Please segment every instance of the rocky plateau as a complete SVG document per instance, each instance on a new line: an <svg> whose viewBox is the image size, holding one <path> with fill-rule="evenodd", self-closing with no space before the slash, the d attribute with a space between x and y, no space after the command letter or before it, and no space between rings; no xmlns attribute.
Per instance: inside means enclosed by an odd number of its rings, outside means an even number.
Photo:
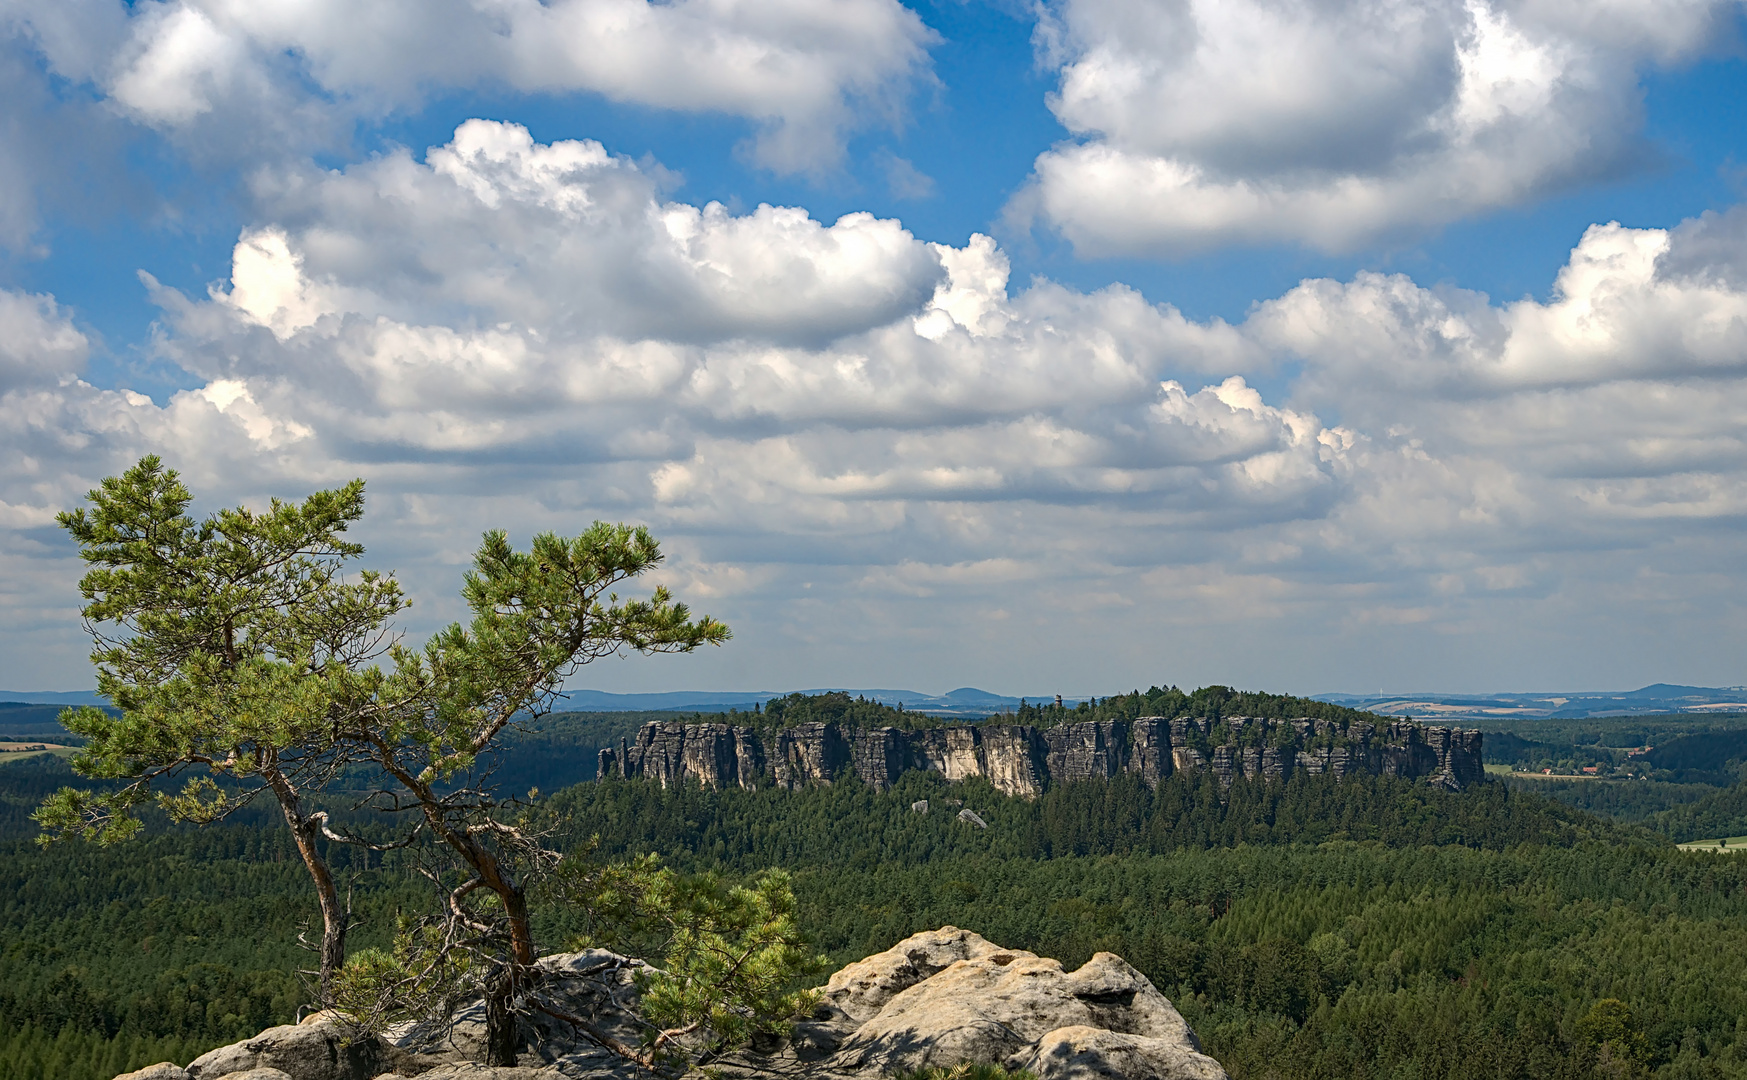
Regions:
<svg viewBox="0 0 1747 1080"><path fill-rule="evenodd" d="M599 776L654 780L665 786L691 781L709 788L823 785L851 774L878 790L890 787L907 771L928 769L951 781L981 776L1006 795L1035 796L1053 784L1134 774L1153 786L1176 772L1210 770L1225 786L1240 778L1286 779L1294 774L1385 775L1424 780L1459 790L1483 779L1482 733L1414 723L1230 717L1221 719L1144 717L1133 721L1088 721L1043 728L989 723L906 730L891 727L847 728L831 723L809 723L773 731L740 725L652 722L617 747L599 751Z"/></svg>

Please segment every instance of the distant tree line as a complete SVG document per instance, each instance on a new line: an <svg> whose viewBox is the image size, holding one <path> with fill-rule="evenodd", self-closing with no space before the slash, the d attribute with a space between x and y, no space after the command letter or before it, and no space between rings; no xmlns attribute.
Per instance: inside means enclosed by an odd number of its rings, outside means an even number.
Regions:
<svg viewBox="0 0 1747 1080"><path fill-rule="evenodd" d="M1188 693L1172 686L1084 700L1071 705L1021 700L1019 707L976 721L918 712L838 691L810 695L794 693L765 702L750 713L670 715L668 719L689 719L701 722L727 722L767 728L784 728L823 721L851 728L893 727L910 730L975 723L1021 724L1042 727L1087 721L1131 720L1146 716L1170 718L1189 716L1216 721L1227 716L1261 717L1281 720L1305 717L1347 723L1361 720L1379 724L1389 723L1389 718L1311 699L1212 685Z"/></svg>

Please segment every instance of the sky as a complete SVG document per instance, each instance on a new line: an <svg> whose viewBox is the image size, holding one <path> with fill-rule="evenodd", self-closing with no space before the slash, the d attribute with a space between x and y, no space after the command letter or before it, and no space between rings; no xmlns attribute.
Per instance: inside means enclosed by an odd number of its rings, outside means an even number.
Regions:
<svg viewBox="0 0 1747 1080"><path fill-rule="evenodd" d="M1747 82L1742 3L1716 0L382 0L0 0L0 686L21 691L91 687L76 554L54 517L148 452L179 470L205 512L367 479L364 565L395 572L414 601L404 628L416 639L463 615L456 589L484 530L579 532L595 519L647 524L668 556L652 578L735 631L719 651L597 661L572 684L611 691L881 686L1070 695L1217 682L1282 692L1516 691L1747 684Z"/></svg>

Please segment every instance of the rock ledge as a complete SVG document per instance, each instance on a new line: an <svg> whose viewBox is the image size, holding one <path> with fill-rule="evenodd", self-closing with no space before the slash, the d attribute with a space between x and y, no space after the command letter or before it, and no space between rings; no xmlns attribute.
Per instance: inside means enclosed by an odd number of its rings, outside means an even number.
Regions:
<svg viewBox="0 0 1747 1080"><path fill-rule="evenodd" d="M825 1080L874 1080L898 1072L971 1061L1028 1070L1042 1080L1227 1080L1221 1065L1200 1051L1198 1040L1176 1009L1142 974L1113 953L1100 953L1073 972L1057 961L995 945L975 933L950 926L914 935L883 952L846 966L830 978L815 1013L797 1023L791 1039L710 1062L716 1075L748 1080L777 1075ZM326 1013L302 1025L272 1028L249 1040L206 1053L184 1069L166 1062L115 1080L557 1080L646 1080L652 1075L617 1058L560 1024L542 1020L525 1024L523 1066L492 1069L475 1064L483 1024L465 1009L446 1030L408 1030L391 1042L354 1032ZM597 951L545 958L549 1004L561 1012L581 1016L623 1041L636 1042L634 972L641 962Z"/></svg>

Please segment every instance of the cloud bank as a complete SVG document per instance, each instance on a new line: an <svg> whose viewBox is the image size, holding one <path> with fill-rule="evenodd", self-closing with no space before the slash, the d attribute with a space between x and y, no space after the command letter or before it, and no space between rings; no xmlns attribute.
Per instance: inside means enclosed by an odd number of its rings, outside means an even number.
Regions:
<svg viewBox="0 0 1747 1080"><path fill-rule="evenodd" d="M415 113L430 100L456 91L493 90L530 94L598 94L613 102L742 118L754 127L745 148L759 164L782 173L829 170L839 164L848 132L899 118L913 86L933 79L927 50L937 39L914 12L895 0L831 0L821 3L750 3L739 0L503 0L393 0L361 6L336 0L143 0L7 0L0 4L0 40L16 65L36 67L95 98L100 111L164 133L188 156L234 164L344 146L355 122Z"/></svg>
<svg viewBox="0 0 1747 1080"><path fill-rule="evenodd" d="M1326 251L1347 251L1416 235L1475 213L1521 204L1643 166L1654 154L1640 142L1642 68L1679 63L1719 47L1740 8L1731 0L1222 0L1061 0L1048 9L1037 36L1041 59L1061 76L1049 107L1075 138L1038 156L1031 185L1009 206L1010 218L1055 227L1084 255L1182 255L1232 244L1295 243Z"/></svg>
<svg viewBox="0 0 1747 1080"><path fill-rule="evenodd" d="M1632 663L1721 657L1715 628L1737 622L1738 523L1747 508L1747 266L1740 210L1654 231L1597 224L1578 241L1548 303L1422 287L1401 274L1306 281L1234 324L1195 321L1121 286L1085 293L1040 278L1016 288L1004 252L984 235L957 246L921 242L896 221L855 213L825 224L794 208L697 206L666 199L656 174L589 141L540 144L515 125L474 119L421 157L398 152L332 172L290 166L257 175L261 219L237 239L228 280L195 297L143 280L164 312L156 351L200 383L161 402L82 381L88 340L50 296L0 292L0 441L12 468L0 482L5 605L43 661L65 649L76 569L50 522L98 479L148 450L163 453L215 500L261 499L366 475L373 486L369 541L383 564L401 566L427 622L451 616L457 568L484 527L577 529L597 516L648 522L670 545L669 580L747 631L736 645L774 655L767 677L803 682L824 664L850 675L871 641L884 643L869 676L907 663L920 681L1080 680L1177 665L1313 683L1319 666L1356 649L1433 673L1467 662L1542 672L1525 640L1583 658L1571 635L1599 642L1587 679ZM1406 657L1402 625L1449 643L1446 655ZM738 663L710 658L688 669L688 681L734 681Z"/></svg>

